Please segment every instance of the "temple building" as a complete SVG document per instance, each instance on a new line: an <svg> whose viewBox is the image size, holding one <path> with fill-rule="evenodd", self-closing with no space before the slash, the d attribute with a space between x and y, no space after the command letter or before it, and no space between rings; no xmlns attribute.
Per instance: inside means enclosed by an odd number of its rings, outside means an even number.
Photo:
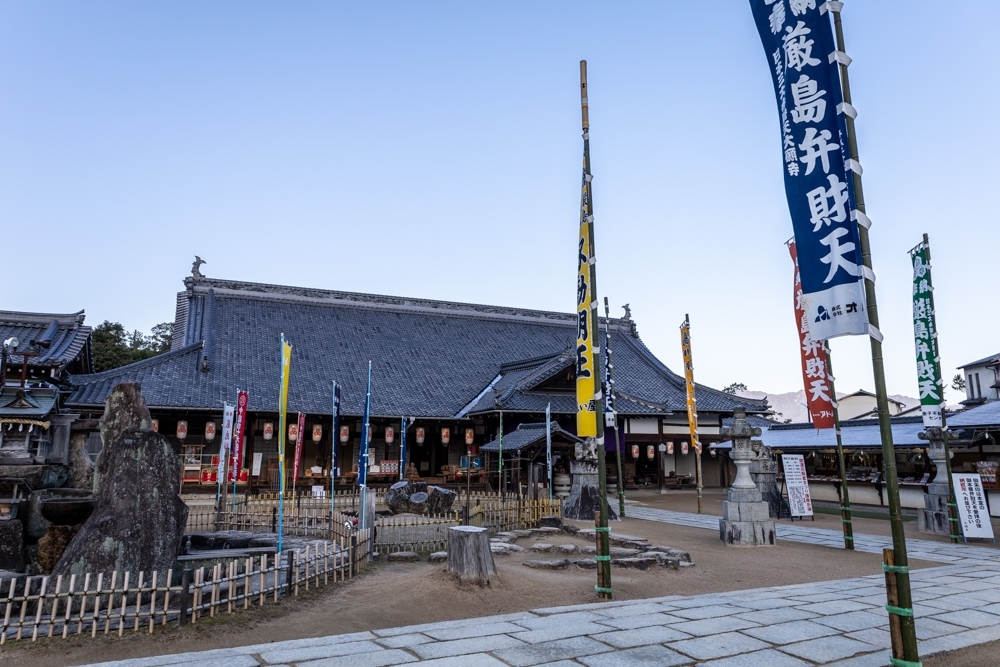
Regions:
<svg viewBox="0 0 1000 667"><path fill-rule="evenodd" d="M299 488L329 488L332 442L337 448L336 483L350 482L357 469L368 363L372 362L370 483L399 480L400 445L404 437L411 474L447 480L462 465L469 449L485 467L483 478L496 487L497 455L478 448L497 439L502 417L504 433L515 431L520 424L543 424L547 405L561 430L575 434L575 314L264 284L208 278L195 267L178 296L171 351L105 373L75 373L66 406L85 417L98 417L111 388L122 382L139 382L158 430L175 443L185 459L185 483L214 485L213 466L219 451L223 403L235 404L238 389L249 392L249 422L241 482L261 490L277 487L278 462L279 341L282 334L293 345L288 406L290 425L301 411L305 415ZM683 476L694 473L694 451L689 445L684 378L667 369L643 344L634 321L627 317L600 323L610 326L615 372L618 422L627 484L655 483L658 459L665 472ZM702 444L717 442L721 422L739 405L754 413L767 412L766 401L742 398L699 385L696 392ZM504 469L511 475L503 484L526 484L528 463L505 451ZM705 486L727 483L725 467L705 450ZM331 434L332 382L342 386L341 429ZM285 455L289 463L296 447L289 442ZM407 432L401 433L401 418L408 418ZM605 447L614 452L613 436Z"/></svg>

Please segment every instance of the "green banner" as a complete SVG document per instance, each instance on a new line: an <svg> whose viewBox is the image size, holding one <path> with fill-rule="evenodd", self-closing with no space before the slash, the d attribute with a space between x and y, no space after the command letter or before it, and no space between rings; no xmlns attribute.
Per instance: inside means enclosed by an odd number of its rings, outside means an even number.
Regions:
<svg viewBox="0 0 1000 667"><path fill-rule="evenodd" d="M919 394L924 427L941 427L944 399L933 304L931 269L928 257L929 252L926 244L922 243L910 251L913 268L913 320Z"/></svg>

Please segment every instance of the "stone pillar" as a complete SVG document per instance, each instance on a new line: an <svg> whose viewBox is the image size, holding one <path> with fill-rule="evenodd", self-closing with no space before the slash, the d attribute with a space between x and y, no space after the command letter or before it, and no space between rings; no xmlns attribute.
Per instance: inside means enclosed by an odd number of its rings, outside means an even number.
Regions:
<svg viewBox="0 0 1000 667"><path fill-rule="evenodd" d="M776 480L777 468L777 463L766 446L762 446L756 457L751 460L749 471L763 500L769 504L769 516L772 520L781 518L783 509L787 508L787 501L782 497L781 492ZM786 511L786 516L790 514Z"/></svg>
<svg viewBox="0 0 1000 667"><path fill-rule="evenodd" d="M722 435L730 438L732 442L731 456L737 468L737 474L727 498L723 503L723 517L720 521L720 538L725 544L735 546L769 546L775 544L775 532L774 521L770 519L769 503L764 500L750 472L751 462L758 457L753 448L756 443L751 440L751 436L759 436L762 430L747 425L745 409L737 408L734 412L733 426L722 429Z"/></svg>
<svg viewBox="0 0 1000 667"><path fill-rule="evenodd" d="M918 436L929 441L929 455L936 470L935 476L928 484L928 488L925 498L924 523L928 532L945 536L950 535L948 507L947 506L950 497L945 456L945 448L942 430L937 427L928 427Z"/></svg>

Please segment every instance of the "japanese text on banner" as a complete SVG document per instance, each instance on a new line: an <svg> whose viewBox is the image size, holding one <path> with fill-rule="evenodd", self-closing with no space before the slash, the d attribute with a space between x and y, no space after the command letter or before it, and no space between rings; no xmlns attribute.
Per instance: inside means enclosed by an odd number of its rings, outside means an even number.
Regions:
<svg viewBox="0 0 1000 667"><path fill-rule="evenodd" d="M943 385L940 368L940 361L933 305L930 265L927 259L927 247L922 243L911 251L913 270L913 321L919 395L924 427L942 427L942 412L944 405Z"/></svg>
<svg viewBox="0 0 1000 667"><path fill-rule="evenodd" d="M803 296L794 240L788 245L794 266L794 308L800 345L803 378L807 404L812 422L816 429L832 428L834 424L833 396L831 395L824 342L813 339L810 335L809 322L803 306Z"/></svg>
<svg viewBox="0 0 1000 667"><path fill-rule="evenodd" d="M750 0L753 13L772 74L780 120L785 189L797 247L803 295L801 301L809 322L811 338L820 341L837 336L867 334L869 330L864 301L861 253L852 177L848 172L846 130L836 52L830 21L824 3L813 0Z"/></svg>
<svg viewBox="0 0 1000 667"><path fill-rule="evenodd" d="M693 363L689 320L685 320L681 327L682 352L686 385L686 403L691 443L695 448L697 454L701 454L701 447L698 432L697 408L693 370Z"/></svg>
<svg viewBox="0 0 1000 667"><path fill-rule="evenodd" d="M584 170L581 199L581 213L577 262L578 268L576 296L577 304L576 379L577 413L577 437L597 437L597 408L595 395L597 369L595 368L593 344L596 333L592 304L594 299L591 282L591 253L589 183Z"/></svg>

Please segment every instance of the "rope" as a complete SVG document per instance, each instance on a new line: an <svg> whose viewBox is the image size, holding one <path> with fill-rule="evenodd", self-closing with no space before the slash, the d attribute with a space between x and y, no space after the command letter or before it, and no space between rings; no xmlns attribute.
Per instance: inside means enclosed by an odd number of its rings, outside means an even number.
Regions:
<svg viewBox="0 0 1000 667"><path fill-rule="evenodd" d="M883 563L882 568L884 572L890 572L908 574L909 570L908 566L902 566L890 565Z"/></svg>
<svg viewBox="0 0 1000 667"><path fill-rule="evenodd" d="M914 613L912 608L903 608L890 605L885 605L885 609L891 614L904 617L913 617Z"/></svg>
<svg viewBox="0 0 1000 667"><path fill-rule="evenodd" d="M922 667L922 663L918 661L909 661L897 658L890 656L890 660L891 664L895 667Z"/></svg>

